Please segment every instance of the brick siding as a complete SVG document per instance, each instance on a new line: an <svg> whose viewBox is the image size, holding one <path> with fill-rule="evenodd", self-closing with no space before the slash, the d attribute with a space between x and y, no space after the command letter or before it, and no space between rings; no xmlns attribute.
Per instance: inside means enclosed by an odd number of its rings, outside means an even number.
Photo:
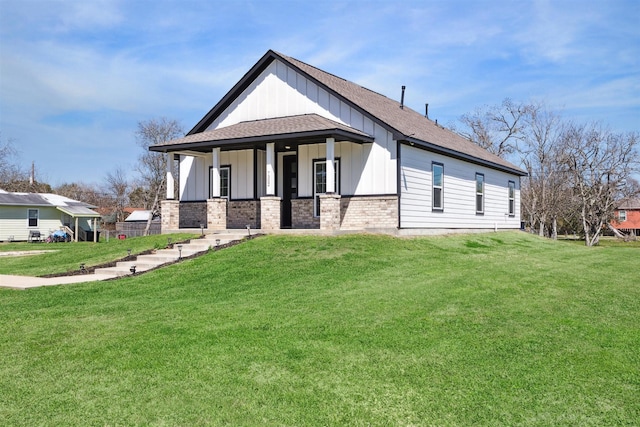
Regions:
<svg viewBox="0 0 640 427"><path fill-rule="evenodd" d="M229 201L227 211L227 228L233 229L238 228L244 229L248 225L253 229L259 228L260 222L260 201L254 200L248 200L246 201Z"/></svg>
<svg viewBox="0 0 640 427"><path fill-rule="evenodd" d="M207 202L180 202L179 207L179 228L200 228L200 224L207 224Z"/></svg>
<svg viewBox="0 0 640 427"><path fill-rule="evenodd" d="M291 199L292 213L292 228L297 229L320 229L320 217L314 217L314 201L311 199Z"/></svg>
<svg viewBox="0 0 640 427"><path fill-rule="evenodd" d="M346 229L387 228L398 228L398 198L394 195L388 196L343 196L340 201L341 209L341 214L340 229Z"/></svg>

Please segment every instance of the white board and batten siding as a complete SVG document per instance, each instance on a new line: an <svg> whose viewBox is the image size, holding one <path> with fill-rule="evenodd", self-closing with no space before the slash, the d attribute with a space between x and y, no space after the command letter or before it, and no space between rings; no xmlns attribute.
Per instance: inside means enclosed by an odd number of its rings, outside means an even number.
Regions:
<svg viewBox="0 0 640 427"><path fill-rule="evenodd" d="M359 112L281 61L277 60L271 63L213 122L206 130L211 130L236 124L241 122L314 113L335 121L343 123L372 135L373 123Z"/></svg>
<svg viewBox="0 0 640 427"><path fill-rule="evenodd" d="M210 198L210 169L213 163L213 155L209 153L201 156L180 156L180 201L201 201ZM231 199L250 199L254 198L253 189L253 176L254 172L253 161L253 150L238 150L234 151L223 151L220 155L220 166L230 166Z"/></svg>
<svg viewBox="0 0 640 427"><path fill-rule="evenodd" d="M394 155L393 159L390 152L383 144L375 143L359 144L348 142L336 142L334 155L339 161L340 194L345 195L391 194L396 192L397 168ZM298 153L298 189L300 197L311 197L313 193L313 160L326 159L326 148L324 144L300 145ZM389 140L384 141L390 145L396 145L389 134Z"/></svg>
<svg viewBox="0 0 640 427"><path fill-rule="evenodd" d="M341 160L341 193L352 195L379 194L395 194L397 186L397 148L390 132L364 115L359 111L336 97L282 62L277 60L272 62L226 110L209 126L208 130L220 128L247 121L314 113L364 132L375 137L375 144L358 144L336 141L335 156ZM326 150L323 144L300 146L298 164L299 170L298 174L301 181L299 185L299 196L308 197L312 195L311 177L313 160L326 158ZM185 187L186 192L184 200L194 200L199 199L191 194L198 189ZM258 158L258 173L261 173L261 159ZM220 164L225 164L222 158ZM187 173L188 169L180 174Z"/></svg>
<svg viewBox="0 0 640 427"><path fill-rule="evenodd" d="M520 186L518 176L496 170L402 144L401 149L400 192L400 228L437 228L441 229L456 228L479 229L518 229L520 225ZM433 162L442 164L444 169L443 184L443 209L439 211L432 209L432 166ZM476 173L484 174L485 183L484 200L484 214L476 214ZM515 182L515 215L509 215L508 181Z"/></svg>

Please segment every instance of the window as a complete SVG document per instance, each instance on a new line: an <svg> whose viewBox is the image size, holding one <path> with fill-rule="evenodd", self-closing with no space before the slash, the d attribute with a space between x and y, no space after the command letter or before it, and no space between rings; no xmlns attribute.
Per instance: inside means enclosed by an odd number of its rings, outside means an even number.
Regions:
<svg viewBox="0 0 640 427"><path fill-rule="evenodd" d="M326 161L314 161L313 167L314 173L313 180L314 178L314 217L320 217L320 205L319 196L326 193L326 168ZM334 160L334 178L336 193L340 194L339 179L339 160Z"/></svg>
<svg viewBox="0 0 640 427"><path fill-rule="evenodd" d="M31 227L38 227L39 211L36 209L28 209L28 226Z"/></svg>
<svg viewBox="0 0 640 427"><path fill-rule="evenodd" d="M230 166L222 166L219 168L220 178L220 197L230 199ZM213 167L210 167L210 175L209 198L213 197Z"/></svg>
<svg viewBox="0 0 640 427"><path fill-rule="evenodd" d="M220 197L230 199L230 166L225 166L220 168Z"/></svg>
<svg viewBox="0 0 640 427"><path fill-rule="evenodd" d="M484 213L484 175L476 172L476 213L480 214Z"/></svg>
<svg viewBox="0 0 640 427"><path fill-rule="evenodd" d="M618 212L618 216L619 222L623 222L627 220L626 210L621 210Z"/></svg>
<svg viewBox="0 0 640 427"><path fill-rule="evenodd" d="M515 215L515 182L513 181L509 181L508 184L508 213L511 217Z"/></svg>
<svg viewBox="0 0 640 427"><path fill-rule="evenodd" d="M443 165L438 163L432 163L432 195L432 208L435 210L443 210Z"/></svg>

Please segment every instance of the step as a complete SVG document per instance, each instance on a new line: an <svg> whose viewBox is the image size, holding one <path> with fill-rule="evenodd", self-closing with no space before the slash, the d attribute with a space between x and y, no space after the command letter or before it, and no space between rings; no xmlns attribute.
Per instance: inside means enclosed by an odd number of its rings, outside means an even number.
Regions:
<svg viewBox="0 0 640 427"><path fill-rule="evenodd" d="M121 276L132 275L131 270L117 267L108 267L106 268L101 268L95 270L94 274L101 275L107 275L119 277ZM136 272L145 271L141 269L136 268Z"/></svg>
<svg viewBox="0 0 640 427"><path fill-rule="evenodd" d="M146 270L157 267L165 262L152 262L149 259L148 262L143 262L143 260L135 260L133 261L118 262L115 267L124 269L129 270L131 266L135 265L137 270L142 270L142 269Z"/></svg>
<svg viewBox="0 0 640 427"><path fill-rule="evenodd" d="M243 240L248 234L232 233L234 234L207 234L204 238L198 239L194 239L187 243L180 243L182 247L181 251L177 248L178 244L174 244L173 248L162 249L158 250L154 253L137 256L135 260L121 261L116 263L116 266L96 269L94 274L104 275L108 275L112 277L124 276L132 274L130 270L133 265L136 265L136 273L146 271L167 263L177 262L180 257L185 258L208 250L216 247L216 240L219 240L218 245L222 246L231 242Z"/></svg>
<svg viewBox="0 0 640 427"><path fill-rule="evenodd" d="M229 241L242 240L246 238L248 234L241 234L237 233L235 234L208 234L201 240L207 240L214 241L217 239ZM201 239L197 239L195 241L199 240ZM194 241L193 239L192 242Z"/></svg>

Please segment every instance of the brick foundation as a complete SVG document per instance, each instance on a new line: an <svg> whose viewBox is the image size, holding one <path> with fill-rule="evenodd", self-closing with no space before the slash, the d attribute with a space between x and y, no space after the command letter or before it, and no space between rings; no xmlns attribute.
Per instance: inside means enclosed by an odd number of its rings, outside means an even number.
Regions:
<svg viewBox="0 0 640 427"><path fill-rule="evenodd" d="M314 200L310 198L308 199L291 199L292 213L292 228L297 229L320 229L320 218L314 216Z"/></svg>
<svg viewBox="0 0 640 427"><path fill-rule="evenodd" d="M341 213L340 228L346 230L350 229L385 228L398 228L398 198L393 194L388 196L349 196L343 197L340 201L340 209Z"/></svg>
<svg viewBox="0 0 640 427"><path fill-rule="evenodd" d="M226 227L232 229L245 229L248 224L253 229L259 228L261 216L261 203L257 200L235 201L230 200L228 204Z"/></svg>
<svg viewBox="0 0 640 427"><path fill-rule="evenodd" d="M275 230L280 229L281 221L281 197L266 196L260 198L260 228L264 230Z"/></svg>
<svg viewBox="0 0 640 427"><path fill-rule="evenodd" d="M180 202L173 200L161 201L162 223L162 230L175 230L179 228L199 228L201 224L207 224L208 230L218 230L228 228L244 229L248 224L253 229L261 228L267 230L281 229L281 197L264 197L260 200L230 201L223 199L211 199L204 202ZM354 196L322 195L320 199L321 207L321 218L314 217L314 202L312 198L291 199L292 213L292 229L350 230L377 229L394 229L398 227L398 199L396 195L382 196Z"/></svg>
<svg viewBox="0 0 640 427"><path fill-rule="evenodd" d="M179 207L179 228L200 228L200 224L207 224L207 202L180 202Z"/></svg>

